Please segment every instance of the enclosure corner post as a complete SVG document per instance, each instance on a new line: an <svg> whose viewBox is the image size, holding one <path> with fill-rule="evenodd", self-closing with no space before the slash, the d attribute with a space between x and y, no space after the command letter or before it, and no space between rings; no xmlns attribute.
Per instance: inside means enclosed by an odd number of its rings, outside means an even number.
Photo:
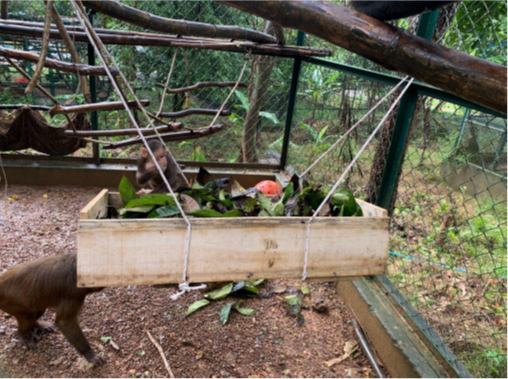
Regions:
<svg viewBox="0 0 508 379"><path fill-rule="evenodd" d="M280 166L283 170L287 163L289 144L293 119L295 108L300 72L302 59L299 57L295 57L294 61L291 84L289 96L287 113L286 118L281 156ZM303 46L305 42L305 33L301 31L298 31L297 38L297 46Z"/></svg>
<svg viewBox="0 0 508 379"><path fill-rule="evenodd" d="M415 86L411 86L401 100L398 109L395 124L389 149L376 201L376 205L388 210L389 214L391 214L394 197L397 190L397 185L401 171L409 138L411 127L418 98L418 93ZM428 40L432 39L437 21L439 10L420 15L417 35Z"/></svg>
<svg viewBox="0 0 508 379"><path fill-rule="evenodd" d="M92 74L89 78L89 85L92 99L92 103L97 103L96 78ZM91 67L95 65L95 52L93 46L89 43L87 43L87 47L88 63ZM93 151L93 161L96 165L100 165L101 158L100 157L99 145L96 143L92 143ZM97 111L92 111L90 116L91 118L91 126L92 130L98 130L98 115ZM88 16L91 24L93 25L93 16L92 11L87 8Z"/></svg>

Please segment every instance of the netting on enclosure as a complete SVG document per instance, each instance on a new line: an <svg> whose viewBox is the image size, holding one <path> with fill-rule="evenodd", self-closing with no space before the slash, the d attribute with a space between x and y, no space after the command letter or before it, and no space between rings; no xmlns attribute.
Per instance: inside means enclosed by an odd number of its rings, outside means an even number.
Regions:
<svg viewBox="0 0 508 379"><path fill-rule="evenodd" d="M284 128L293 60L274 57L253 56L241 81L250 88L238 88L225 108L232 114L219 117L216 123L225 125L216 137L169 143L169 147L177 159L184 161L262 163L276 165L280 162L282 138ZM149 110L154 113L158 112L163 92L159 84L164 84L176 49L169 47L122 45L111 45L110 50L127 78L132 83L139 99L150 100ZM181 88L201 82L235 82L249 52L240 53L195 49L186 49L177 54L169 88ZM166 2L160 3L147 1L135 4L142 10L166 17L219 24L231 23L260 30L263 26L263 20L215 2ZM165 121L183 122L186 128L193 129L207 126L232 88L206 87L191 92L166 94L162 111L166 113L177 113L188 108L209 110L208 115L199 114L183 118L165 117ZM48 104L47 99L36 90L31 97L24 96L25 83L17 82L15 71L2 61L3 80L13 89L4 89L3 104ZM63 102L73 96L78 83L75 75L57 75L55 70L46 70L41 84ZM125 111L99 112L98 118L99 130L125 129L132 127ZM14 36L10 34L0 34L0 40L3 46L20 50L40 51L40 38ZM94 16L94 25L98 28L136 31L141 29L104 15L98 14ZM10 18L27 22L41 22L44 9L28 3L28 9L18 12L14 5ZM97 101L115 101L119 100L106 76L98 76L97 80ZM101 158L135 158L139 145L113 150L100 150ZM48 56L71 62L70 57L62 41L52 40ZM68 24L77 25L71 10L65 2L57 2L55 6ZM78 42L77 46L83 62L87 62L87 48L85 42ZM91 157L91 144L73 155ZM260 107L259 117L250 117L249 108ZM265 92L255 97L251 88L262 88ZM73 103L84 103L83 97L80 93ZM64 120L60 115L51 122L58 126L59 119ZM14 154L31 154L31 151L21 151ZM23 65L31 73L31 64ZM138 120L142 120L141 113L137 111ZM125 138L119 137L111 142L117 142Z"/></svg>
<svg viewBox="0 0 508 379"><path fill-rule="evenodd" d="M475 111L467 110L461 123L462 125L454 143L454 147L450 158L459 165L466 163L480 167L485 167L492 175L496 174L501 178L506 178L507 173L506 150L506 141L507 137L506 120L501 119Z"/></svg>
<svg viewBox="0 0 508 379"><path fill-rule="evenodd" d="M348 175L344 183L359 197L375 203L384 200L391 204L392 218L388 277L474 375L506 377L506 323L507 137L507 119L494 113L483 112L419 93L415 100L415 108L395 191L379 195L384 173L390 171L394 162L389 160L390 142L399 121L394 113ZM290 131L286 127L295 59L253 55L242 80L248 87L237 89L227 106L232 115L219 118L217 122L224 125L222 131L210 137L168 144L171 150L180 161L235 163L239 162L278 165L284 157L284 141L289 142L286 170L301 173L379 100L402 76L389 71L364 58L307 34L304 45L329 49L334 53L328 60L339 64L332 69L304 61L301 66L294 116ZM438 11L433 40L442 45L506 66L506 0L498 1L467 1L451 4ZM138 98L150 101L149 111L157 112L163 91L157 84L165 82L176 49L172 47L110 45L110 51L135 89ZM205 81L235 82L249 52L238 53L195 49L185 49L177 54L170 87L177 88ZM232 24L259 30L263 29L263 20L219 3L203 1L123 1L132 6L161 16L223 25ZM335 182L396 97L398 92L383 104L344 142L312 169L307 178L327 186ZM178 112L187 108L218 109L231 89L210 87L191 92L166 95L163 112ZM51 104L36 90L33 95L24 96L25 85L8 63L0 58L0 104ZM78 84L76 75L45 69L41 84L63 102L73 97ZM9 19L41 23L44 12L44 2L15 2L10 4ZM39 53L40 38L0 34L0 46ZM98 116L98 130L131 128L125 111L101 111ZM93 15L96 28L137 31L146 31L104 15ZM118 100L107 77L98 76L96 93L99 102ZM135 158L139 146L111 150L99 149L102 158ZM183 119L173 118L191 129L208 125L214 116L194 115ZM63 42L51 39L49 56L69 62L70 57ZM389 22L416 35L420 18L416 16ZM70 5L58 0L56 7L66 23L76 25ZM75 42L82 60L88 62L87 43ZM249 108L260 106L259 118L247 123ZM285 30L287 43L296 45L297 31ZM92 148L89 142L87 147L76 152L75 156L92 157ZM255 98L250 88L266 88L263 96ZM61 115L50 121L55 127L67 122ZM30 73L33 65L27 63L22 67ZM390 82L382 74L389 74L396 79ZM72 103L84 102L81 94ZM12 154L36 154L28 150ZM128 137L116 137L115 142Z"/></svg>

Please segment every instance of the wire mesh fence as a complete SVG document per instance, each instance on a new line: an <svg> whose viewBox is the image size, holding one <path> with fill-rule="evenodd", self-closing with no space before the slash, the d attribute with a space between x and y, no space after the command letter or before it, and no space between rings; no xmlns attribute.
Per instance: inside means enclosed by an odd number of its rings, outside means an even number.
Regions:
<svg viewBox="0 0 508 379"><path fill-rule="evenodd" d="M507 224L506 181L507 169L506 120L436 99L419 96L392 212L390 255L388 276L398 289L423 316L475 376L506 377L506 234ZM238 89L226 106L233 114L217 119L224 127L217 135L195 140L169 143L171 150L179 160L209 162L252 162L276 164L280 163L293 65L293 59L253 57L249 62L242 80L249 87ZM303 62L288 155L289 169L301 173L362 117L392 87ZM433 39L438 43L506 66L506 1L465 1L440 8ZM110 45L110 51L140 98L150 100L149 110L156 113L164 91L155 83L165 83L176 48L167 47ZM169 87L177 88L205 81L236 81L248 54L186 49L184 54L178 52ZM123 1L128 5L166 17L226 25L233 24L260 30L264 27L261 19L216 2L198 1ZM385 164L396 118L395 111L345 179L344 184L359 198L375 201L383 172L391 168ZM355 132L311 170L308 179L328 187L335 181L382 118L395 94L362 123ZM232 88L204 88L187 94L165 95L163 109L166 113L190 108L218 109ZM0 65L1 104L49 104L37 91L33 97L24 95L25 83L15 82L15 71L1 60ZM334 62L385 73L389 71L365 59L308 35L306 45L332 49ZM42 85L63 100L73 97L77 86L77 77L45 70ZM43 21L43 2L21 2L10 8L9 18L28 21ZM99 130L132 128L125 111L108 111L99 113ZM41 39L0 35L0 44L5 47L39 52ZM94 22L97 27L136 31L143 30L105 16L95 15ZM98 101L119 100L106 77L98 77ZM102 157L134 158L138 155L136 147L100 151ZM195 115L181 120L190 129L207 126L214 116ZM54 41L49 48L51 56L64 61L71 61L64 44ZM415 34L419 17L390 22ZM247 131L245 126L249 111L258 101L262 111ZM60 1L56 5L67 23L76 23L66 2ZM76 43L83 61L87 62L86 43ZM91 157L91 144L74 155ZM286 31L287 43L295 44L296 32ZM265 88L264 96L254 96L252 88ZM66 121L59 116L52 125L61 125ZM139 110L135 117L142 119ZM17 154L34 154L26 151Z"/></svg>
<svg viewBox="0 0 508 379"><path fill-rule="evenodd" d="M506 377L506 232L507 228L506 177L506 119L493 116L433 98L419 96L393 206L388 276L397 288L422 315L457 356L475 376ZM301 172L371 107L373 103L389 90L387 86L316 66L303 64L296 113L292 133L289 160L296 172ZM472 1L453 4L440 10L433 39L439 43L506 66L506 2ZM373 201L383 172L392 168L384 165L396 116L388 119L379 135L367 149L345 182L357 197ZM340 175L387 109L384 105L359 127L356 134L340 145L311 170L310 177L326 186L331 185ZM335 47L333 61L380 72L384 70ZM413 33L417 30L417 17L393 22ZM315 38L308 38L307 43L312 46Z"/></svg>
<svg viewBox="0 0 508 379"><path fill-rule="evenodd" d="M280 161L293 59L250 55L249 51L241 53L196 49L177 49L173 47L163 47L136 45L109 45L108 49L133 87L138 98L149 101L148 111L174 114L187 109L206 109L209 115L193 115L183 118L169 117L163 119L167 122L182 122L185 129L192 130L209 126L215 115L230 92L231 88L208 87L191 92L168 94L162 99L163 91L173 59L176 52L174 68L167 87L172 88L186 87L201 82L236 82L247 58L248 63L241 81L245 86L237 89L226 105L229 115L219 117L215 124L222 124L222 132L205 138L168 143L177 160L189 161L236 163L240 162L278 165ZM218 3L203 1L174 2L126 1L127 5L165 17L220 24L234 23L241 26L262 30L265 26L263 20ZM23 94L27 83L15 81L19 75L6 62L2 62L3 104L28 104L53 105L37 90L28 97ZM77 76L72 74L64 75L53 70L45 69L41 84L55 95L61 103L68 101L72 104L84 103L83 96L73 97L78 84ZM124 110L99 111L98 130L128 129L134 126ZM23 8L19 2L11 9L10 18L27 22L43 22L45 8L27 1L27 7ZM0 41L3 47L40 53L40 39L1 34ZM137 31L142 29L104 15L92 15L96 28ZM117 101L121 100L106 76L98 76L97 81L97 102ZM100 158L137 158L139 144L124 148L100 149ZM51 40L48 56L67 62L73 62L62 41ZM67 2L59 1L55 6L68 25L80 26ZM77 42L77 47L83 62L88 62L87 43ZM92 157L91 143L87 147L72 154L76 156ZM52 120L46 115L47 122L54 126L62 126L66 120L60 116ZM139 111L133 111L141 127L147 126L148 122ZM13 154L38 154L35 150L28 149ZM127 137L116 137L107 140L113 143L123 141ZM261 112L248 112L257 107ZM31 75L31 64L26 68ZM297 34L288 32L288 38ZM154 125L162 125L156 121Z"/></svg>
<svg viewBox="0 0 508 379"><path fill-rule="evenodd" d="M468 149L469 140L462 139L455 145L468 110L431 99L425 99L425 104L416 115L412 136L408 145L392 219L389 276L397 287L443 338L457 355L476 376L504 376L506 368L506 176L491 171L491 166L475 159L481 152ZM489 127L480 132L485 139L489 139ZM461 159L456 159L457 151L463 151ZM506 120L496 119L500 123L506 125Z"/></svg>

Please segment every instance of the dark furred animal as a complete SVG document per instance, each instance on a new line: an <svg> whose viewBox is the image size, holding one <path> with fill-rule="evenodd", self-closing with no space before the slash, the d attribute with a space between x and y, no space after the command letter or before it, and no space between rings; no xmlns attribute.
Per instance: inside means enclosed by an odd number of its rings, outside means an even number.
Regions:
<svg viewBox="0 0 508 379"><path fill-rule="evenodd" d="M140 156L137 162L136 182L141 186L147 185L152 189L151 193L168 193L169 191L151 157L145 147L141 147L140 152ZM153 153L173 191L176 191L181 185L183 181L182 175L175 161L169 153L165 145L158 140L153 139L148 141L148 146ZM143 193L147 191L139 191Z"/></svg>
<svg viewBox="0 0 508 379"><path fill-rule="evenodd" d="M106 361L103 357L95 353L89 344L78 323L78 316L87 294L101 290L101 288L77 288L76 253L43 258L17 265L11 268L0 277L0 309L16 318L18 323L18 329L22 342L30 349L35 349L35 344L40 338L37 332L46 331L55 331L54 326L50 323L38 320L43 315L47 308L56 308L56 325L72 345L90 362L96 365L101 365Z"/></svg>
<svg viewBox="0 0 508 379"><path fill-rule="evenodd" d="M426 1L373 1L353 0L349 2L355 10L377 19L385 21L399 19L419 14L425 12L437 9L444 6L457 1L438 1L434 0Z"/></svg>

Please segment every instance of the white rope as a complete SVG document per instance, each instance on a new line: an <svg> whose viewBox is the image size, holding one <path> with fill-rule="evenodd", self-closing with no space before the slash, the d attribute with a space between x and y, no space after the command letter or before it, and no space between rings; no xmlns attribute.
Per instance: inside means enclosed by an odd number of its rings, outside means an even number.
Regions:
<svg viewBox="0 0 508 379"><path fill-rule="evenodd" d="M119 75L122 79L124 84L132 95L138 107L142 112L151 127L155 129L154 125L146 110L142 105L131 86L129 82L124 75L96 33L87 16L81 0L70 0L74 8L74 3L76 4L75 11L78 9L85 16L81 19L87 26L85 31L89 37L94 39L95 43L100 47L100 49L93 44L100 56L102 56L101 62L104 58L103 53L107 56L111 63L118 71ZM168 147L168 154L175 162L178 170L181 175L188 186L190 187L190 184ZM155 133L161 143L165 145L159 132L155 130ZM123 93L119 90L119 94L122 98Z"/></svg>
<svg viewBox="0 0 508 379"><path fill-rule="evenodd" d="M175 51L169 71L167 77L163 91L163 92L159 109L155 116L159 117L163 107L167 90L173 71L176 60L176 58L178 51L178 47Z"/></svg>
<svg viewBox="0 0 508 379"><path fill-rule="evenodd" d="M409 77L406 76L393 88L382 98L381 98L377 104L376 104L358 121L343 135L332 145L317 159L299 176L302 177L308 173L314 166L332 150L347 136L368 116L384 102L391 94L395 92L400 85Z"/></svg>
<svg viewBox="0 0 508 379"><path fill-rule="evenodd" d="M236 83L225 100L222 104L211 123L210 123L209 127L213 126L213 125L219 117L225 106L231 97L232 95L239 85L242 78L248 62L250 58L250 54L249 54L240 74L238 79Z"/></svg>
<svg viewBox="0 0 508 379"><path fill-rule="evenodd" d="M115 68L118 70L119 74L132 94L140 109L144 110L134 92L130 86L127 80L118 67L98 36L96 34L86 15L86 13L80 0L70 0L78 19L82 25L92 45L97 52L103 66L112 84L119 95L126 111L130 118L153 161L156 167L161 175L162 179L170 191L181 214L187 225L187 229L183 278L182 282L179 287L182 293L178 294L177 298L187 290L200 289L207 285L192 287L188 285L186 276L190 246L191 228L191 224L180 204L175 194L156 159L139 127L139 126L126 101L123 94L111 72L102 51L104 49ZM102 44L102 50L97 46ZM145 114L151 125L152 123L145 113Z"/></svg>
<svg viewBox="0 0 508 379"><path fill-rule="evenodd" d="M306 242L304 264L303 271L302 280L305 280L307 276L307 271L309 250L310 234L310 228L312 222L335 191L346 175L353 166L357 160L383 125L385 121L391 113L400 100L404 94L408 89L414 80L413 77L401 92L390 108L388 110L378 125L371 134L355 156L341 176L337 181L328 194L314 213L307 223L307 229Z"/></svg>

